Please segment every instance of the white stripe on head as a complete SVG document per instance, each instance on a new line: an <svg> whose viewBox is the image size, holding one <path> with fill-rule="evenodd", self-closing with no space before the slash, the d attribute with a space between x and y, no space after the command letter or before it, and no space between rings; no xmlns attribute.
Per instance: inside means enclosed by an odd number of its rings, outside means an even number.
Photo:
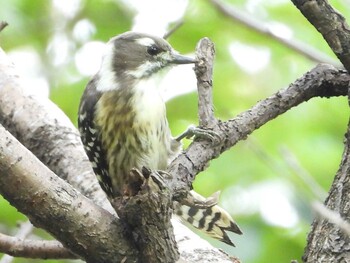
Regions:
<svg viewBox="0 0 350 263"><path fill-rule="evenodd" d="M100 77L96 86L96 90L102 92L118 89L118 86L115 73L112 66L113 61L114 57L114 43L111 41L106 44L106 46L104 56L103 55L101 66L99 71L98 74Z"/></svg>
<svg viewBox="0 0 350 263"><path fill-rule="evenodd" d="M141 45L148 47L154 45L155 45L155 41L151 38L147 37L142 37L144 38L140 38L135 41Z"/></svg>

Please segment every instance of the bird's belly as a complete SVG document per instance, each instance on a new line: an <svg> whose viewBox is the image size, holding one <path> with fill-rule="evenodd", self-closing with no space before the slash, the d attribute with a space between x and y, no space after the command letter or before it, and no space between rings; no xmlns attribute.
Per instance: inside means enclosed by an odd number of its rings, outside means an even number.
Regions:
<svg viewBox="0 0 350 263"><path fill-rule="evenodd" d="M129 174L131 169L135 168L140 170L144 167L154 170L165 170L167 166L170 145L169 147L170 139L165 139L163 134L159 131L164 130L159 124L159 127L154 126L146 128L141 126L125 130L125 133L116 134L115 141L112 143L116 146L107 152L109 163L109 173L112 180L113 188L118 191L123 191L125 184L127 184Z"/></svg>
<svg viewBox="0 0 350 263"><path fill-rule="evenodd" d="M162 170L166 169L169 157L171 153L171 143L172 139L166 118L166 114L165 105L158 93L151 89L146 90L146 86L135 91L129 102L121 101L122 94L112 93L108 96L101 97L98 107L97 123L101 126L102 144L108 159L108 172L115 192L122 192L128 181L129 172L133 168L142 169L142 167L146 167L152 170Z"/></svg>

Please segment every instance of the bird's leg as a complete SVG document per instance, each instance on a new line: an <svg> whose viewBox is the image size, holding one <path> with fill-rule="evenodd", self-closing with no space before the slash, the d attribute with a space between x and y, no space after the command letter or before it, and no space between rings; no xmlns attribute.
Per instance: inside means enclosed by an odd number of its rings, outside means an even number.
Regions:
<svg viewBox="0 0 350 263"><path fill-rule="evenodd" d="M196 138L202 138L207 139L214 143L217 143L221 141L221 137L215 132L211 130L200 128L193 125L190 125L184 132L174 139L179 142L184 138L190 139L191 138L194 136Z"/></svg>

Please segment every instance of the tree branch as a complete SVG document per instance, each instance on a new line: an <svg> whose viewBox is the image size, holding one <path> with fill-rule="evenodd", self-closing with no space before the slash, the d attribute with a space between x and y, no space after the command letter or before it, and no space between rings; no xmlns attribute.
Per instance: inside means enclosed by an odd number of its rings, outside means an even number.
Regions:
<svg viewBox="0 0 350 263"><path fill-rule="evenodd" d="M321 257L324 262L344 262L349 258L350 248L350 236L345 233L338 224L326 217L322 217L314 220L307 240L307 244L303 258L304 262L317 262ZM348 222L350 222L349 198L350 194L350 178L349 174L350 168L350 124L346 133L345 146L340 167L335 177L325 203L326 209L333 212L338 213L339 217Z"/></svg>
<svg viewBox="0 0 350 263"><path fill-rule="evenodd" d="M105 210L94 204L78 192L70 185L58 177L44 165L30 152L23 146L8 132L0 125L0 193L21 212L28 216L33 224L44 229L50 233L72 251L89 262L119 262L126 258L131 262L136 262L138 253L130 244L124 234L125 230L123 225L112 215ZM64 221L64 227L61 226Z"/></svg>
<svg viewBox="0 0 350 263"><path fill-rule="evenodd" d="M0 21L0 33L6 26L7 28L8 24L6 21Z"/></svg>
<svg viewBox="0 0 350 263"><path fill-rule="evenodd" d="M15 238L21 239L25 239L32 231L33 230L33 226L30 222L29 220L25 222L24 222L19 225L19 229L17 233L16 234ZM13 259L13 257L9 255L5 255L1 258L0 263L11 263ZM0 247L1 245L1 240L0 242ZM2 251L1 248L0 251Z"/></svg>
<svg viewBox="0 0 350 263"><path fill-rule="evenodd" d="M338 227L349 237L350 237L350 224L341 217L340 214L329 209L319 202L314 202L312 205L313 209L315 210L317 214L320 219L325 219L329 221L329 223L331 223Z"/></svg>
<svg viewBox="0 0 350 263"><path fill-rule="evenodd" d="M129 192L137 194L133 194L114 199L112 203L120 218L128 226L129 234L133 239L140 253L140 257L145 262L175 262L179 258L179 254L174 235L173 228L171 224L172 208L172 195L168 190L165 182L161 176L156 172L152 172L145 169L142 173L134 168L130 173L130 179L134 181L129 183Z"/></svg>
<svg viewBox="0 0 350 263"><path fill-rule="evenodd" d="M48 259L74 259L77 257L65 248L63 246L60 242L56 241L27 240L21 238L8 236L0 233L0 251L9 255L17 257L33 258Z"/></svg>
<svg viewBox="0 0 350 263"><path fill-rule="evenodd" d="M233 119L224 122L220 122L212 129L223 139L221 143L213 145L212 143L198 139L193 142L189 147L172 162L168 169L169 173L178 175L170 186L176 189L175 193L189 188L196 175L207 167L209 161L217 157L223 152L235 145L238 141L243 140L256 129L290 109L314 97L323 97L342 96L346 95L349 87L350 77L345 70L338 70L329 65L321 64L316 67L294 82L287 88L279 91L270 97L261 101L250 109L240 114Z"/></svg>
<svg viewBox="0 0 350 263"><path fill-rule="evenodd" d="M0 123L8 130L25 146L56 174L68 182L86 196L112 213L114 212L104 193L98 183L81 143L79 132L65 114L50 100L28 95L17 74L13 65L9 60L5 53L0 49Z"/></svg>
<svg viewBox="0 0 350 263"><path fill-rule="evenodd" d="M216 125L217 121L214 116L212 96L212 82L213 62L215 54L215 50L214 45L208 38L202 38L199 42L196 48L197 64L196 62L195 71L197 80L198 98L198 105L199 125L203 127L212 127Z"/></svg>
<svg viewBox="0 0 350 263"><path fill-rule="evenodd" d="M350 29L343 16L334 9L332 7L326 0L291 0L294 4L308 20L322 35L330 47L342 63L346 69L350 72Z"/></svg>
<svg viewBox="0 0 350 263"><path fill-rule="evenodd" d="M256 19L251 15L245 14L234 8L226 4L219 0L210 0L210 1L216 9L224 15L232 20L241 24L261 34L266 35L287 47L317 63L326 63L331 64L335 66L340 66L338 61L319 51L311 46L301 42L292 39L288 39L277 34L267 25L263 22Z"/></svg>

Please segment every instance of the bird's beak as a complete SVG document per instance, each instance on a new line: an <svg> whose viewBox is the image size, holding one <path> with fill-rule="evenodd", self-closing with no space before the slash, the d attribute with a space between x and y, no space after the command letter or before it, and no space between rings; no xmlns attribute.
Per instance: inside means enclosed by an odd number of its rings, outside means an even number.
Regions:
<svg viewBox="0 0 350 263"><path fill-rule="evenodd" d="M175 64L189 64L194 63L197 61L193 58L188 57L175 53L172 54L172 58L170 62L170 63Z"/></svg>

